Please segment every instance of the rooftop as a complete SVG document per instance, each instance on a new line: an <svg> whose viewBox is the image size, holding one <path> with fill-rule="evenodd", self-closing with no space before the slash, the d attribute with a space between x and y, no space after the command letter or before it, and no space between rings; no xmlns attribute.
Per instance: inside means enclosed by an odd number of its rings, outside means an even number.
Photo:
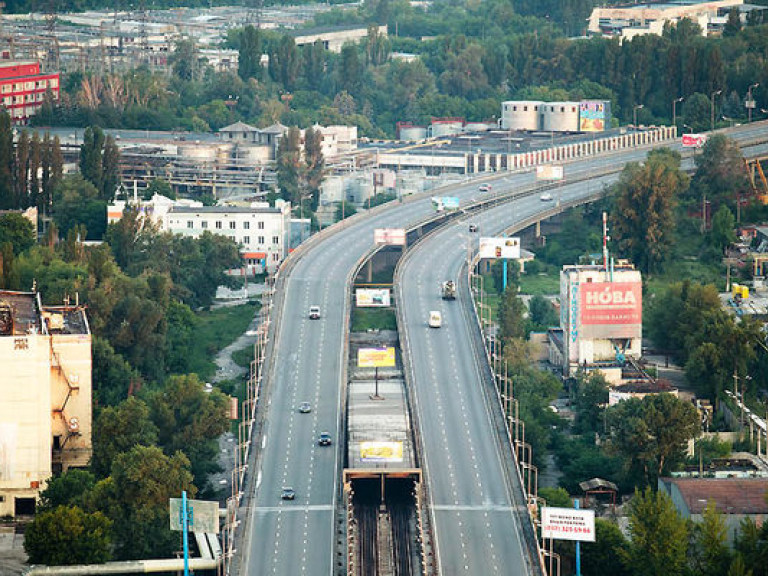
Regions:
<svg viewBox="0 0 768 576"><path fill-rule="evenodd" d="M659 481L664 483L668 490L675 485L683 498L691 514L701 514L709 501L714 501L720 513L741 514L768 514L768 501L765 496L768 491L768 478L663 478Z"/></svg>
<svg viewBox="0 0 768 576"><path fill-rule="evenodd" d="M282 213L281 209L277 208L260 206L258 207L234 206L209 206L197 207L175 206L170 209L170 214L186 214L199 213L208 214L243 213Z"/></svg>

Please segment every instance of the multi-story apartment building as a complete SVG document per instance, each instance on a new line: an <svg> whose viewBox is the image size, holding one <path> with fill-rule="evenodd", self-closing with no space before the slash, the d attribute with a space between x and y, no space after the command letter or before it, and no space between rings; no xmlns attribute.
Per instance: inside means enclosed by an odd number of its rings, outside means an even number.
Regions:
<svg viewBox="0 0 768 576"><path fill-rule="evenodd" d="M199 207L173 206L165 215L163 229L178 234L197 237L206 231L230 237L239 245L249 274L267 272L273 272L287 255L290 247L290 228L291 222L290 203L277 199L274 208L263 202L253 203L249 206L221 206Z"/></svg>
<svg viewBox="0 0 768 576"><path fill-rule="evenodd" d="M78 306L43 307L37 293L0 291L0 364L2 371L0 382L0 517L34 514L37 496L52 475L70 468L87 466L91 456L92 397L91 368L91 335L84 307Z"/></svg>
<svg viewBox="0 0 768 576"><path fill-rule="evenodd" d="M26 124L29 118L37 112L42 105L46 91L50 89L55 100L59 98L59 73L41 74L39 62L27 61L6 61L0 60L0 103L9 113L13 122L17 124Z"/></svg>

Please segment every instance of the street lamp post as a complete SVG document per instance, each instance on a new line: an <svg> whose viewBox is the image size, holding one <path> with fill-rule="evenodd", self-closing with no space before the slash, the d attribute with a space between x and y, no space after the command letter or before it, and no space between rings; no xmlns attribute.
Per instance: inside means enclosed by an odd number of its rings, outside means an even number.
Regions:
<svg viewBox="0 0 768 576"><path fill-rule="evenodd" d="M722 93L722 89L717 91L716 91L711 94L711 131L714 131L715 125L715 97Z"/></svg>
<svg viewBox="0 0 768 576"><path fill-rule="evenodd" d="M748 89L747 98L745 104L748 111L748 123L751 123L752 111L755 107L755 103L752 99L752 90L757 88L761 84L757 83L751 84Z"/></svg>
<svg viewBox="0 0 768 576"><path fill-rule="evenodd" d="M636 132L637 129L637 111L644 108L644 104L638 104L633 107L633 118L634 122L633 125Z"/></svg>
<svg viewBox="0 0 768 576"><path fill-rule="evenodd" d="M680 97L676 99L675 98L672 102L673 114L673 126L677 127L676 126L676 104L683 101L685 97Z"/></svg>

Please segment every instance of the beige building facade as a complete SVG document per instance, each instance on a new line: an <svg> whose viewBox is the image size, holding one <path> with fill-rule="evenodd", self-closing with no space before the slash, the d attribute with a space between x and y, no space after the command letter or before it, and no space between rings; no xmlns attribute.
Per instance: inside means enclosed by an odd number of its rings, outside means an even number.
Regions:
<svg viewBox="0 0 768 576"><path fill-rule="evenodd" d="M91 428L92 424L91 335L84 307L78 306L43 307L37 293L0 291L0 364L3 368L0 380L0 516L33 515L39 493L52 475L74 467L86 467L91 457Z"/></svg>

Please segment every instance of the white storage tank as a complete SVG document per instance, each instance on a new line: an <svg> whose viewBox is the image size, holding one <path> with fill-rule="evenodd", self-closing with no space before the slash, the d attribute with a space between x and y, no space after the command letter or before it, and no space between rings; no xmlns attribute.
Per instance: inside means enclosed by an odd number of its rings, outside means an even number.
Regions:
<svg viewBox="0 0 768 576"><path fill-rule="evenodd" d="M198 141L181 144L178 146L178 154L181 159L194 160L212 162L216 159L218 151L218 143L201 143Z"/></svg>
<svg viewBox="0 0 768 576"><path fill-rule="evenodd" d="M233 152L233 157L237 165L262 165L268 163L270 159L271 148L269 146L249 145L237 145Z"/></svg>
<svg viewBox="0 0 768 576"><path fill-rule="evenodd" d="M423 126L409 125L411 126L399 126L399 139L406 141L420 141L426 139L427 135L427 128Z"/></svg>
<svg viewBox="0 0 768 576"><path fill-rule="evenodd" d="M491 126L486 122L468 122L464 127L464 132L466 133L485 132L490 130Z"/></svg>
<svg viewBox="0 0 768 576"><path fill-rule="evenodd" d="M431 133L432 137L439 137L458 134L463 132L464 123L463 119L457 118L444 118L442 119L433 119L431 126Z"/></svg>
<svg viewBox="0 0 768 576"><path fill-rule="evenodd" d="M539 116L540 108L543 103L540 101L507 101L502 103L501 126L502 130L523 131L539 131Z"/></svg>
<svg viewBox="0 0 768 576"><path fill-rule="evenodd" d="M577 132L579 129L579 102L549 102L542 104L540 108L541 124L541 130L547 132Z"/></svg>

